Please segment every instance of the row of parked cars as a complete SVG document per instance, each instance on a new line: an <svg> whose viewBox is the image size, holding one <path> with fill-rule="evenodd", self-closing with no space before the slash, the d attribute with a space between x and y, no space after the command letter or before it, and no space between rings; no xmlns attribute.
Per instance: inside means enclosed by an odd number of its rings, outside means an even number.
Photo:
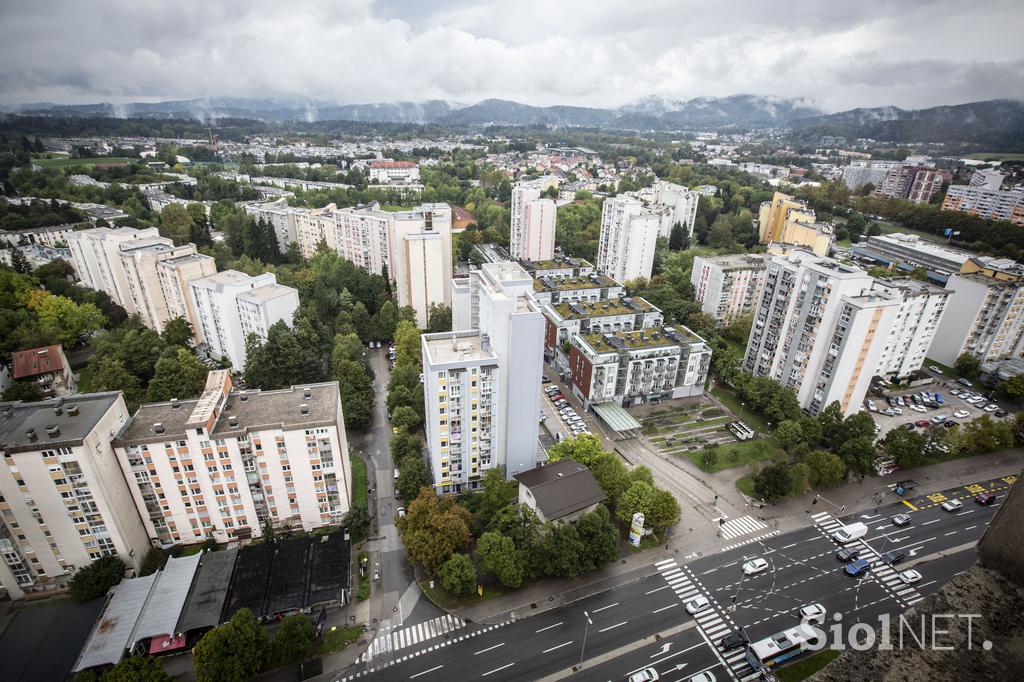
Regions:
<svg viewBox="0 0 1024 682"><path fill-rule="evenodd" d="M988 398L978 393L968 390L954 389L949 392L954 396L988 413L993 414L997 417L1005 417L1008 413L993 402L989 402Z"/></svg>
<svg viewBox="0 0 1024 682"><path fill-rule="evenodd" d="M582 418L569 403L560 389L546 378L544 381L545 385L544 392L551 401L554 407L558 412L561 419L573 437L583 434L590 434L591 432L586 425Z"/></svg>

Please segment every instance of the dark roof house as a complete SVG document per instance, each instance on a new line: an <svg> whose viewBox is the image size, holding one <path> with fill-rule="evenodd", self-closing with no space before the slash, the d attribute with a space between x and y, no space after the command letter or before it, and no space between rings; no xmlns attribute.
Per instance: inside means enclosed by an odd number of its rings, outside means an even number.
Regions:
<svg viewBox="0 0 1024 682"><path fill-rule="evenodd" d="M542 521L574 521L584 514L592 510L607 497L588 468L572 459L564 459L514 476L520 484L519 493L519 502L527 505L536 511Z"/></svg>

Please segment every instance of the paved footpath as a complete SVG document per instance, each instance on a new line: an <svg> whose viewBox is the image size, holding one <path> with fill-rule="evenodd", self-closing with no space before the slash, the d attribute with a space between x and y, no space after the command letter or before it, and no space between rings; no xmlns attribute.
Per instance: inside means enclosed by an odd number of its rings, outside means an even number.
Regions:
<svg viewBox="0 0 1024 682"><path fill-rule="evenodd" d="M827 491L823 499L812 505L815 495L808 494L754 510L745 518L765 526L765 532L750 532L739 538L723 528L720 536L717 525L703 519L683 518L668 545L680 564L813 524L811 514L828 511L835 515L842 509L846 514L868 510L899 499L891 490L897 480L912 479L917 482L916 493L941 490L1022 471L1024 467L1024 447L949 461L898 473L883 478L871 477L861 482L855 481ZM469 623L498 622L531 616L607 590L612 587L640 580L658 572L651 558L664 555L662 550L639 552L581 579L546 579L520 590L453 611L452 615Z"/></svg>

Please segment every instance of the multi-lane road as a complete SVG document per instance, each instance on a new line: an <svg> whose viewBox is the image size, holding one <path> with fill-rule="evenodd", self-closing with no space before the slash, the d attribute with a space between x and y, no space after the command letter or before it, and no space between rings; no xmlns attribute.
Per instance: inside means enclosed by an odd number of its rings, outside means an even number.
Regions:
<svg viewBox="0 0 1024 682"><path fill-rule="evenodd" d="M899 614L974 563L973 548L1015 478L1009 476L903 500L895 499L870 512L837 518L819 506L808 512L808 527L687 563L677 556L652 557L653 570L611 590L532 617L488 625L444 622L430 636L401 638L390 649L337 677L428 682L455 679L513 680L572 679L600 681L624 679L632 671L651 666L667 681L684 680L705 669L719 680L739 680L753 675L741 648L727 651L718 644L722 637L742 626L753 642L800 622L796 612L804 604L821 603L829 614L842 613L844 625L863 622L874 625L881 613ZM840 523L866 522L869 534L855 543L874 566L863 578L847 577L835 555L838 547L829 534ZM894 569L881 563L877 556L896 547L907 551L907 559ZM756 576L745 576L740 565L756 556L766 559L769 568ZM695 618L686 613L685 601L704 595L712 607ZM972 502L973 495L984 489L997 492L995 505L984 507ZM913 566L924 577L915 585L904 585L897 572ZM949 498L963 499L963 509L957 513L945 512L939 504ZM900 511L911 515L911 525L897 528L889 518Z"/></svg>

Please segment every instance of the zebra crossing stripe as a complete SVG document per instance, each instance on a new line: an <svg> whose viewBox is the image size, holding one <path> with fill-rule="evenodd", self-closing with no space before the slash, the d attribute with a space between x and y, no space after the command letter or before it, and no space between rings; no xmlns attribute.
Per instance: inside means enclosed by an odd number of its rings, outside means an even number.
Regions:
<svg viewBox="0 0 1024 682"><path fill-rule="evenodd" d="M670 565L675 565L676 563L675 559L668 559L657 562L655 562L655 566L659 567Z"/></svg>

